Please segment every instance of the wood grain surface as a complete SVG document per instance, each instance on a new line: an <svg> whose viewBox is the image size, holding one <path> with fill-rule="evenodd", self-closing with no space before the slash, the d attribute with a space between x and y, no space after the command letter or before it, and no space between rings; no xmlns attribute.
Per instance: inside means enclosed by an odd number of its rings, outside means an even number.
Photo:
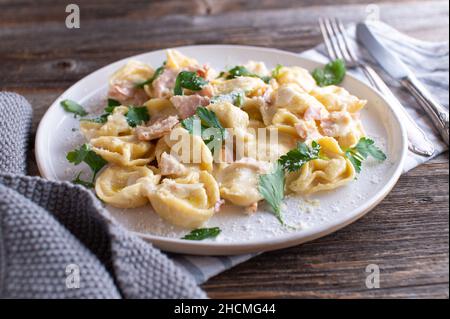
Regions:
<svg viewBox="0 0 450 319"><path fill-rule="evenodd" d="M28 98L34 109L33 132L49 105L68 87L86 75L114 61L132 55L157 49L190 44L224 43L264 46L300 52L322 42L316 20L321 16L337 16L347 23L361 20L367 13L367 2L352 0L302 0L223 0L94 1L76 0L81 10L81 28L69 30L65 26L65 7L70 1L42 0L0 0L0 89L18 92ZM327 237L296 247L262 254L209 280L203 287L212 298L261 298L282 297L327 298L364 298L369 297L396 298L449 298L449 159L446 153L402 176L392 193L373 211L357 222ZM439 41L448 40L449 1L427 1L391 0L375 1L380 8L381 19L408 34L422 39ZM365 267L370 264L379 264L381 274L380 289L367 289ZM31 174L38 175L34 157L30 151L29 168Z"/></svg>

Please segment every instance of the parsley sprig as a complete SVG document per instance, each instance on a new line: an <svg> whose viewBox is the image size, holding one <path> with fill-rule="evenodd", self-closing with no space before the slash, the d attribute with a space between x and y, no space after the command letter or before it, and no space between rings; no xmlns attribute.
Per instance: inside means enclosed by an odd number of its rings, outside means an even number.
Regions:
<svg viewBox="0 0 450 319"><path fill-rule="evenodd" d="M80 172L72 182L83 185L87 187L92 187L94 181L97 174L107 163L107 161L90 149L89 144L84 144L78 148L69 152L66 157L69 162L75 165L78 165L83 162L87 164L93 172L93 176L91 182L84 181L80 179L81 174Z"/></svg>
<svg viewBox="0 0 450 319"><path fill-rule="evenodd" d="M247 77L254 77L259 78L265 82L265 83L269 83L269 82L272 77L270 76L261 76L257 74L250 72L246 67L242 66L239 65L234 67L227 72L222 74L222 75L226 75L226 79L234 79L234 78L242 76Z"/></svg>
<svg viewBox="0 0 450 319"><path fill-rule="evenodd" d="M194 135L194 125L196 120L200 122L200 133L202 138L205 142L208 147L213 151L215 150L217 145L221 145L225 139L227 135L227 131L220 123L215 113L205 107L197 107L196 114L181 121L182 126L187 130L188 130L190 134ZM205 130L210 128L216 129L215 133L210 136L206 134Z"/></svg>
<svg viewBox="0 0 450 319"><path fill-rule="evenodd" d="M335 85L340 84L343 80L345 76L346 72L346 67L344 61L340 59L337 59L325 65L324 69L316 68L312 73L313 78L315 79L317 84L322 87L324 86Z"/></svg>
<svg viewBox="0 0 450 319"><path fill-rule="evenodd" d="M304 164L312 160L319 158L319 153L321 148L319 144L315 141L313 141L311 147L304 143L298 143L296 148L281 156L278 162L286 171L293 172L299 170Z"/></svg>
<svg viewBox="0 0 450 319"><path fill-rule="evenodd" d="M136 127L136 126L149 121L150 117L148 113L148 109L144 106L140 107L133 106L129 106L127 112L125 116L129 125L132 127ZM116 107L121 106L120 102L113 99L108 99L108 106L104 109L104 113L96 118L88 119L83 119L81 120L104 124L107 122L108 116L111 115Z"/></svg>
<svg viewBox="0 0 450 319"><path fill-rule="evenodd" d="M204 86L208 84L208 81L201 77L195 72L187 71L181 71L177 76L175 83L174 91L174 95L183 95L183 88L188 89L194 91L200 91Z"/></svg>
<svg viewBox="0 0 450 319"><path fill-rule="evenodd" d="M283 167L280 165L276 165L275 169L270 173L259 176L258 191L263 196L266 201L271 207L274 214L280 223L284 225L284 220L283 220L281 211L283 198L284 198L285 174Z"/></svg>
<svg viewBox="0 0 450 319"><path fill-rule="evenodd" d="M380 161L386 160L386 155L376 146L374 141L370 138L362 137L354 147L347 149L345 153L347 158L348 158L354 167L356 172L359 173L361 172L362 162L370 156Z"/></svg>
<svg viewBox="0 0 450 319"><path fill-rule="evenodd" d="M163 73L165 69L166 61L164 61L162 66L161 66L157 68L152 76L153 77L151 77L145 81L136 85L137 88L142 88L146 85L150 85Z"/></svg>
<svg viewBox="0 0 450 319"><path fill-rule="evenodd" d="M61 100L60 104L66 112L69 112L75 114L75 118L78 114L78 116L84 116L88 115L88 114L82 106L76 102L72 100L67 99L62 101Z"/></svg>
<svg viewBox="0 0 450 319"><path fill-rule="evenodd" d="M135 127L143 123L146 123L150 118L148 111L148 109L144 106L140 107L130 106L128 108L128 113L127 111L126 118L128 123L131 127Z"/></svg>
<svg viewBox="0 0 450 319"><path fill-rule="evenodd" d="M201 228L192 230L189 234L185 235L182 239L189 240L202 240L208 238L214 238L218 236L221 232L221 229L218 227L215 227L211 228Z"/></svg>

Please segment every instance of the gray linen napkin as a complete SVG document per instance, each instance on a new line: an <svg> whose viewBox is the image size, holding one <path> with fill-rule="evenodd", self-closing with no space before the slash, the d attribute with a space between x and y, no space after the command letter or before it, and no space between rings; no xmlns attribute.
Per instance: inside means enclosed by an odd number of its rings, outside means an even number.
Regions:
<svg viewBox="0 0 450 319"><path fill-rule="evenodd" d="M205 298L205 294L197 285L191 275L183 271L158 250L125 230L107 218L107 214L93 194L82 187L65 182L55 182L36 177L25 176L26 170L26 149L32 114L31 106L24 98L16 94L0 92L0 298Z"/></svg>

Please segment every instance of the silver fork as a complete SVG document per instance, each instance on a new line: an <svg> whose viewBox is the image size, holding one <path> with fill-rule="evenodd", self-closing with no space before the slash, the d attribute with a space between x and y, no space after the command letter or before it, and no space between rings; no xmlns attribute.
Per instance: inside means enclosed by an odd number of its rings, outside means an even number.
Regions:
<svg viewBox="0 0 450 319"><path fill-rule="evenodd" d="M368 65L358 60L347 38L346 32L342 23L339 19L320 18L319 21L320 28L329 57L333 60L337 59L341 59L345 62L347 69L354 69L359 68L364 74L368 80L371 86L378 90L401 117L407 119L405 123L409 142L408 144L409 150L419 155L428 157L433 155L435 150L433 145L422 130L408 113L400 102L395 96L379 75Z"/></svg>

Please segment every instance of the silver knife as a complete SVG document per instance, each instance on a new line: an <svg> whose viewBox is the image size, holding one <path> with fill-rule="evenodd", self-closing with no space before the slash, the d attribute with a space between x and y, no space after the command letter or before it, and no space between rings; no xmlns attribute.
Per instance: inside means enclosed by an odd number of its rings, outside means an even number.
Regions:
<svg viewBox="0 0 450 319"><path fill-rule="evenodd" d="M382 66L385 71L398 81L414 96L433 122L446 144L449 145L449 112L433 98L431 94L409 70L397 56L385 48L378 40L366 24L367 23L358 23L356 30L357 38L366 48L377 62Z"/></svg>

